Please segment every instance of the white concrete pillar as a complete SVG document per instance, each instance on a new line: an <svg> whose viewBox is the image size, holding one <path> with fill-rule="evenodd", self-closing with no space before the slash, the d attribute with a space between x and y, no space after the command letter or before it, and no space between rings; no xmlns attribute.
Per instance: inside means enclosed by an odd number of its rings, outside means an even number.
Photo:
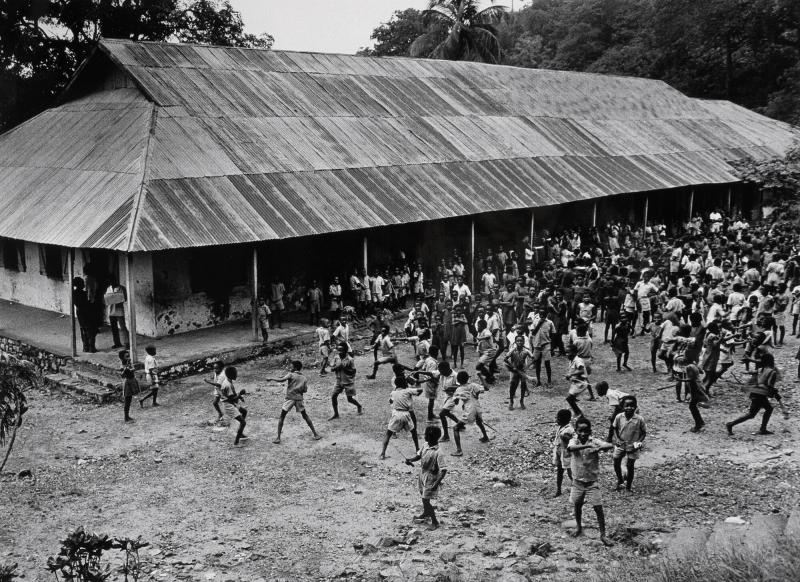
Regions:
<svg viewBox="0 0 800 582"><path fill-rule="evenodd" d="M475 287L475 220L472 218L470 228L470 289L473 294L476 292Z"/></svg>
<svg viewBox="0 0 800 582"><path fill-rule="evenodd" d="M597 219L597 202L596 199L593 203L592 216L592 227L596 227Z"/></svg>
<svg viewBox="0 0 800 582"><path fill-rule="evenodd" d="M128 296L126 317L129 331L130 357L133 364L137 363L137 345L136 341L137 337L136 312L136 300L135 277L133 271L133 256L131 252L125 253L126 287Z"/></svg>
<svg viewBox="0 0 800 582"><path fill-rule="evenodd" d="M253 341L259 341L259 316L258 312L259 308L258 299L258 248L254 244L252 252L252 329Z"/></svg>
<svg viewBox="0 0 800 582"><path fill-rule="evenodd" d="M69 306L71 322L71 342L72 356L77 357L76 322L76 318L73 293L73 286L72 282L75 276L75 249L70 248L68 252L69 270L69 286L70 290L69 297Z"/></svg>
<svg viewBox="0 0 800 582"><path fill-rule="evenodd" d="M368 237L365 235L363 238L363 267L364 273L369 274L368 267Z"/></svg>
<svg viewBox="0 0 800 582"><path fill-rule="evenodd" d="M648 221L649 207L649 195L646 195L645 200L644 207L643 224L643 228L645 228L646 229Z"/></svg>
<svg viewBox="0 0 800 582"><path fill-rule="evenodd" d="M695 193L693 188L690 192L689 203L689 205L688 220L691 221L693 216L694 199L694 195Z"/></svg>

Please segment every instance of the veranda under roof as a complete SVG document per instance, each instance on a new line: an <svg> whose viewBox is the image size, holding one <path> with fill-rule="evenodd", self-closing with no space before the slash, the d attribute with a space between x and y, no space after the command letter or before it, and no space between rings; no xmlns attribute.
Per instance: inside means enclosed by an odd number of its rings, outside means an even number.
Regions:
<svg viewBox="0 0 800 582"><path fill-rule="evenodd" d="M106 38L77 74L60 104L0 136L0 236L69 247L145 251L270 240L562 203L623 193L738 181L727 161L782 155L800 133L795 128L726 102L690 99L661 81L446 61L368 57L112 40Z"/></svg>

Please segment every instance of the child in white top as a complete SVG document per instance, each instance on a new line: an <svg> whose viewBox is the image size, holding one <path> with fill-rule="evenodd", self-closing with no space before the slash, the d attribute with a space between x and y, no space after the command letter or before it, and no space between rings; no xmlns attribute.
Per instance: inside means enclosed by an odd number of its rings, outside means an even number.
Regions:
<svg viewBox="0 0 800 582"><path fill-rule="evenodd" d="M152 403L153 407L158 407L157 397L160 385L159 371L156 359L156 349L153 345L145 347L146 356L144 362L144 370L150 389L146 394L139 399L140 407L143 408L143 402L152 397Z"/></svg>

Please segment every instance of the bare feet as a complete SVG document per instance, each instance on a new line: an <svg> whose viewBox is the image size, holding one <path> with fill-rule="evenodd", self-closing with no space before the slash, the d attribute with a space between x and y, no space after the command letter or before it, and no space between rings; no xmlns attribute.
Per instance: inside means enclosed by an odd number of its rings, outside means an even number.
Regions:
<svg viewBox="0 0 800 582"><path fill-rule="evenodd" d="M603 544L607 547L613 547L614 545L615 544L604 535L601 535L600 539Z"/></svg>
<svg viewBox="0 0 800 582"><path fill-rule="evenodd" d="M574 532L571 535L571 536L576 538L582 536L583 534L583 530L579 528Z"/></svg>
<svg viewBox="0 0 800 582"><path fill-rule="evenodd" d="M318 434L314 434L313 437L315 441L321 440L323 438Z"/></svg>
<svg viewBox="0 0 800 582"><path fill-rule="evenodd" d="M273 444L279 444L281 443L281 439L279 438L275 438L277 439L273 440Z"/></svg>
<svg viewBox="0 0 800 582"><path fill-rule="evenodd" d="M340 418L338 414L335 414L329 418L328 421L332 421Z"/></svg>
<svg viewBox="0 0 800 582"><path fill-rule="evenodd" d="M451 453L451 456L458 457L462 457L463 455L463 451L459 450L455 451L456 452Z"/></svg>

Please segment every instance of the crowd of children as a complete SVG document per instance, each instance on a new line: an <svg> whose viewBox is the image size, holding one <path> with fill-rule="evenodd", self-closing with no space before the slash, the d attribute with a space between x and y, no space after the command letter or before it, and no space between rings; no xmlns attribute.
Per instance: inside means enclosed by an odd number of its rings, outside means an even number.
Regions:
<svg viewBox="0 0 800 582"><path fill-rule="evenodd" d="M576 536L582 533L582 506L588 502L595 510L603 543L609 545L598 482L599 453L611 450L618 490L632 492L636 465L648 432L636 396L610 388L607 380L593 384L594 351L606 343L616 357L616 371L621 374L631 370L629 339L638 335L649 336L648 368L658 375L662 361L679 402L687 400L695 434L707 426L699 410L713 397L719 381L744 384L751 402L747 414L725 424L726 432L764 411L759 434L770 435L771 398L780 402L773 350L782 348L787 331L797 335L800 316L800 238L795 229L773 222L750 225L715 212L721 219L689 221L680 237L668 238L663 224L637 229L616 222L583 233L573 231L528 242L523 261L502 247L476 257L478 290L465 285L466 270L456 251L429 279L420 264L371 277L354 272L345 287L352 293L351 310L338 279L330 285L331 320L319 316L324 294L314 292L316 332L321 363L318 374L336 376L331 393L332 421L339 418L338 398L343 391L360 416L364 410L357 396L350 320L373 310L372 369L366 380L378 381L382 365L391 366L390 414L379 457L385 460L392 438L409 430L417 454L406 462L421 461L419 486L425 512L418 517L439 525L431 503L447 471L440 443L455 440L454 456L462 456L462 432L469 423L478 426L481 442L489 442L479 396L496 384L502 363L509 373L508 410L526 409L525 398L542 386L542 362L550 388L554 358L566 355L567 408L557 412L553 456L556 473L556 496L561 496L565 472L572 483L570 496L576 520ZM218 364L209 382L214 386L213 406L219 418L239 421L235 444L246 438L243 394L232 389L237 370ZM300 361L293 361L291 372L269 381L288 383L274 443L280 443L285 417L293 407L302 415L316 440L320 438L302 402L307 386ZM595 393L609 404L606 440L592 436L592 423L577 402L586 395L596 401ZM423 396L427 405L425 444L420 448L414 398ZM159 381L154 349L145 363L150 393L155 406ZM390 315L407 297L412 304L402 331L392 331ZM126 397L125 418L129 420L129 396L139 392L123 351ZM478 357L473 374L463 368L469 335ZM397 342L408 344L416 361L407 366L398 362ZM739 357L752 376L729 373ZM270 323L270 307L262 300L259 320ZM603 340L593 338L603 328Z"/></svg>

